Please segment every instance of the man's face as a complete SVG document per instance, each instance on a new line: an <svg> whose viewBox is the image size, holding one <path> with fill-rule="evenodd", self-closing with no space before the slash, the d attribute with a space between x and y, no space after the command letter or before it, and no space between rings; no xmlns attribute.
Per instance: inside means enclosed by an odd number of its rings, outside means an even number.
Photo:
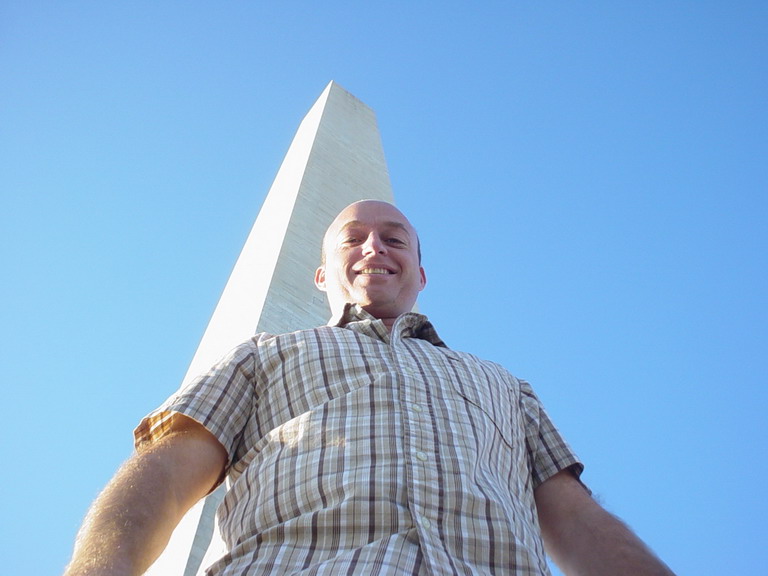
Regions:
<svg viewBox="0 0 768 576"><path fill-rule="evenodd" d="M418 257L418 239L415 231L403 214L389 203L375 201L362 201L350 205L341 212L330 226L323 241L325 261L316 271L315 282L318 288L326 292L333 312L338 313L347 302L357 303L376 318L394 318L412 309L419 293L426 285L426 278Z"/></svg>

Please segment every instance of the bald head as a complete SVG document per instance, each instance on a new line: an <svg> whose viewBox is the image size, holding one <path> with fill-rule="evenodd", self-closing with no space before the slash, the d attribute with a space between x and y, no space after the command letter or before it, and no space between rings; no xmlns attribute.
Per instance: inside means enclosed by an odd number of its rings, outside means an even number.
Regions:
<svg viewBox="0 0 768 576"><path fill-rule="evenodd" d="M335 231L335 227L338 226L339 221L343 220L345 215L348 211L365 204L370 206L379 205L385 209L388 207L394 209L407 224L410 228L415 238L417 254L419 263L421 263L422 256L420 246L420 241L417 233L415 229L404 215L392 204L384 201L374 200L361 200L353 203L344 208L329 226L324 235L321 245L321 265L324 265L326 260L326 245L329 239Z"/></svg>

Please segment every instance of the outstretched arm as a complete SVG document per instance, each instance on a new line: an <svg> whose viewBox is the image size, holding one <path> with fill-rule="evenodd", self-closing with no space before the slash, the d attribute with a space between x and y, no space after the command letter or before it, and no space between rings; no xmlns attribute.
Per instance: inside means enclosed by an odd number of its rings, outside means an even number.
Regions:
<svg viewBox="0 0 768 576"><path fill-rule="evenodd" d="M570 576L585 575L591 576L629 574L636 576L674 576L670 569L654 555L642 541L622 522L598 505L569 471L562 471L537 487L535 494L542 534L547 552L563 571Z"/></svg>
<svg viewBox="0 0 768 576"><path fill-rule="evenodd" d="M139 450L121 467L91 507L78 534L72 560L65 572L65 576L137 576L143 573L157 558L165 547L175 527L187 510L212 489L220 478L226 462L226 451L216 438L201 425L186 417L176 416L179 420L170 434L151 446Z"/></svg>

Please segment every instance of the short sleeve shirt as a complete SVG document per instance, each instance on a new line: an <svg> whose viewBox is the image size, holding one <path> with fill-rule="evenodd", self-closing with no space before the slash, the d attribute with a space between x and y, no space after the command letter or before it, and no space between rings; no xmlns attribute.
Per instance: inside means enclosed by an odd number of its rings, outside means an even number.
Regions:
<svg viewBox="0 0 768 576"><path fill-rule="evenodd" d="M217 365L168 400L143 420L135 432L137 445L158 439L170 430L174 412L187 415L205 426L227 450L229 490L218 510L220 529L230 552L208 570L214 575L357 574L549 574L539 530L533 490L560 470L570 468L578 475L583 467L553 425L527 382L517 379L499 365L447 348L425 316L413 313L402 315L390 331L360 308L351 304L334 324L282 335L260 334L234 349Z"/></svg>

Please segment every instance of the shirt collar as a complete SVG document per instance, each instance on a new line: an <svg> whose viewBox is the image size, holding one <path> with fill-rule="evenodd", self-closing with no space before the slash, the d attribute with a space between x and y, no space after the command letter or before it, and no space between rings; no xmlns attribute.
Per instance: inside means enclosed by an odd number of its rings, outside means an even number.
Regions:
<svg viewBox="0 0 768 576"><path fill-rule="evenodd" d="M433 325L425 315L411 312L402 315L397 319L392 329L392 334L396 334L401 338L417 338L425 340L439 347L447 347L437 333ZM370 326L381 336L387 336L389 333L381 320L374 317L357 304L347 303L341 313L334 315L328 322L329 326L348 328L359 331L365 326Z"/></svg>

